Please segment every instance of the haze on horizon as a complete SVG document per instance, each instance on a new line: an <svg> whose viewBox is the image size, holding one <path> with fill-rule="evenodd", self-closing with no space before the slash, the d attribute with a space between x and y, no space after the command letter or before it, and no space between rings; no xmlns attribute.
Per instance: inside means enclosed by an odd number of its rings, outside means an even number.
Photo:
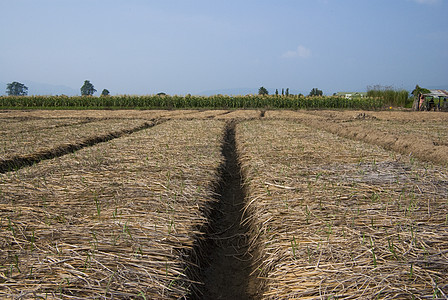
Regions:
<svg viewBox="0 0 448 300"><path fill-rule="evenodd" d="M242 0L238 1L186 0L147 1L143 0L0 0L0 9L3 13L0 19L0 82L27 81L66 86L79 90L85 80L91 80L99 94L104 87L113 94L154 94L160 92L171 94L199 93L203 91L242 88L286 88L308 92L316 86L327 94L339 91L365 91L366 87L377 84L409 89L418 84L422 86L448 86L448 0ZM0 87L2 94L6 87Z"/></svg>

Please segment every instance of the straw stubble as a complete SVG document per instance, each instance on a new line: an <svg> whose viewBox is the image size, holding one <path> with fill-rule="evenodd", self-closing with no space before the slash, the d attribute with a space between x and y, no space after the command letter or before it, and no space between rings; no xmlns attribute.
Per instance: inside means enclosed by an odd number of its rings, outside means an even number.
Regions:
<svg viewBox="0 0 448 300"><path fill-rule="evenodd" d="M264 299L294 298L309 299L333 297L340 298L420 298L446 293L447 277L447 253L442 250L448 248L446 214L448 194L447 183L448 175L444 168L415 162L377 147L346 139L293 122L280 120L243 122L237 126L237 144L248 189L247 209L252 222L252 246L260 250L259 267L265 282Z"/></svg>
<svg viewBox="0 0 448 300"><path fill-rule="evenodd" d="M0 293L0 297L51 298L88 297L129 298L144 296L148 299L176 298L183 297L191 292L194 278L186 276L196 267L190 263L195 241L201 236L200 228L207 222L207 208L213 199L214 186L217 181L217 171L222 161L220 150L224 123L220 121L196 121L172 121L120 138L90 147L62 157L44 161L34 166L0 175L1 191L0 212L2 229L0 233Z"/></svg>

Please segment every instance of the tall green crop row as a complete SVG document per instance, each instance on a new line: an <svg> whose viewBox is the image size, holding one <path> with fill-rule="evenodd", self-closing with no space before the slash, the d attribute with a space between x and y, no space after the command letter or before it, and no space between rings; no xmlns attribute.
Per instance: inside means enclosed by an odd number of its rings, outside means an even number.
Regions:
<svg viewBox="0 0 448 300"><path fill-rule="evenodd" d="M100 109L108 108L125 109L125 108L148 109L248 109L252 108L257 109L365 109L372 110L384 108L384 99L371 97L356 99L347 99L340 97L333 96L325 97L306 97L293 95L287 96L279 96L275 95L265 96L256 95L238 96L216 95L207 97L186 95L187 96L168 96L148 95L142 96L121 95L117 96L96 97L86 96L4 96L0 97L0 108L12 108L21 109L34 108L39 109L45 108Z"/></svg>
<svg viewBox="0 0 448 300"><path fill-rule="evenodd" d="M372 90L368 90L367 95L369 97L376 98L380 98L384 100L385 105L392 106L400 106L404 107L409 104L409 92L405 90L383 89L370 89Z"/></svg>

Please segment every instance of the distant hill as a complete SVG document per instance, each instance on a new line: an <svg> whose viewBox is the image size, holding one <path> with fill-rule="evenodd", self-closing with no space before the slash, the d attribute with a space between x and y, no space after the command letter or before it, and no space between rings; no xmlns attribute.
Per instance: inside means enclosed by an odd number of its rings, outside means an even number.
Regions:
<svg viewBox="0 0 448 300"><path fill-rule="evenodd" d="M63 94L69 96L80 95L80 90L73 89L73 88L62 85L55 85L43 83L39 83L30 81L24 81L24 83L28 88L28 95L59 95Z"/></svg>
<svg viewBox="0 0 448 300"><path fill-rule="evenodd" d="M197 93L195 94L202 96L209 96L221 94L222 95L237 95L256 94L258 91L258 89L250 88L232 88L228 89L224 89L208 90Z"/></svg>
<svg viewBox="0 0 448 300"><path fill-rule="evenodd" d="M28 87L28 95L61 95L63 94L69 96L80 95L80 91L67 86L61 85L56 85L43 83L39 83L31 81L18 81L24 84ZM0 82L0 95L6 95L6 86L8 84L4 82Z"/></svg>
<svg viewBox="0 0 448 300"><path fill-rule="evenodd" d="M437 85L425 86L423 87L431 90L436 89L448 90L448 84L446 85Z"/></svg>

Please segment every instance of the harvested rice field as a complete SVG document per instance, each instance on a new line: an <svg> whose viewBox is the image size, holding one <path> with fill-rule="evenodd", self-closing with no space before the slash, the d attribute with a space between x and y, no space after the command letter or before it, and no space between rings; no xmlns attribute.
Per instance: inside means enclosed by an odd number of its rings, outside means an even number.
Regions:
<svg viewBox="0 0 448 300"><path fill-rule="evenodd" d="M194 266L184 263L191 256L195 241L202 233L198 230L207 222L207 207L215 200L213 192L221 159L220 146L223 133L224 123L219 121L195 120L178 122L170 121L150 129L90 147L16 171L2 174L0 178L2 195L0 210L2 230L0 234L2 277L0 287L0 297L29 297L78 298L89 297L128 298L144 296L148 299L161 298L181 298L190 291L191 281L186 274L194 270Z"/></svg>
<svg viewBox="0 0 448 300"><path fill-rule="evenodd" d="M19 156L27 155L57 148L62 145L81 142L89 138L118 133L124 130L134 130L143 126L145 122L141 120L118 120L111 119L99 121L85 122L72 123L74 122L54 122L50 120L41 121L44 128L38 128L32 126L37 122L8 122L8 129L0 133L1 142L0 149L0 159L10 159Z"/></svg>
<svg viewBox="0 0 448 300"><path fill-rule="evenodd" d="M433 114L427 113L419 114L415 112L364 112L334 111L330 112L326 111L305 113L303 112L291 112L271 111L266 113L267 118L286 118L299 121L304 124L352 139L359 140L372 144L381 146L389 150L395 151L405 155L413 156L425 161L446 164L448 163L448 132L447 128L448 120L448 114L444 113L437 113Z"/></svg>
<svg viewBox="0 0 448 300"><path fill-rule="evenodd" d="M282 299L291 298L304 299L335 298L339 299L408 298L444 297L448 287L448 213L448 174L445 167L420 163L386 150L357 141L353 141L319 130L313 130L302 124L283 120L269 121L241 122L237 129L238 148L248 192L246 214L252 222L252 246L260 251L259 263L260 277L264 278L263 299Z"/></svg>
<svg viewBox="0 0 448 300"><path fill-rule="evenodd" d="M180 116L197 112L192 110L31 110L18 112L5 110L6 111L0 111L0 118L35 118L39 119L44 118L48 118L52 119L59 118L72 119L87 118L104 119L108 118L129 119L152 119L162 117L170 117L180 115Z"/></svg>
<svg viewBox="0 0 448 300"><path fill-rule="evenodd" d="M402 111L373 112L361 111L270 111L248 110L0 111L0 299L385 299L446 299L448 294L448 116L444 113L414 113Z"/></svg>

